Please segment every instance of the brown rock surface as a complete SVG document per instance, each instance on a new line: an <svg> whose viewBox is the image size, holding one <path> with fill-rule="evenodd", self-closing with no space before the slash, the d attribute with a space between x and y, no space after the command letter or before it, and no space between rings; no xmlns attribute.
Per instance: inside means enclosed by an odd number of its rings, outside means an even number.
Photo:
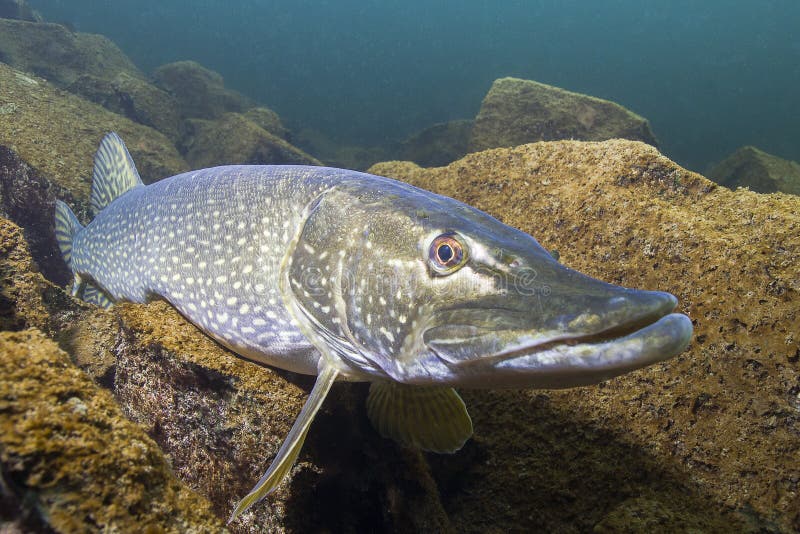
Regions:
<svg viewBox="0 0 800 534"><path fill-rule="evenodd" d="M401 152L401 157L425 167L446 165L464 156L468 151L469 143L473 125L473 120L458 120L433 125L411 136L402 143Z"/></svg>
<svg viewBox="0 0 800 534"><path fill-rule="evenodd" d="M261 106L247 110L243 115L248 119L266 131L276 136L289 142L291 141L291 135L289 131L283 124L277 113L266 107Z"/></svg>
<svg viewBox="0 0 800 534"><path fill-rule="evenodd" d="M642 141L655 146L657 143L647 120L612 102L532 81L513 78L502 78L495 81L483 101L473 127L470 148L472 152L498 147L509 147L537 141L570 140L600 141L615 138L621 138Z"/></svg>
<svg viewBox="0 0 800 534"><path fill-rule="evenodd" d="M65 87L71 84L81 75L91 75L102 78L110 78L121 72L126 72L141 76L137 68L115 44L104 36L71 31L62 25L50 23L35 23L16 20L0 19L0 61L18 69L41 77L60 87Z"/></svg>
<svg viewBox="0 0 800 534"><path fill-rule="evenodd" d="M689 351L675 359L595 386L562 391L463 392L475 424L475 439L453 457L432 458L435 474L454 528L460 531L602 530L633 514L643 513L655 522L675 517L663 530L687 528L709 531L800 531L800 338L800 198L727 190L681 168L645 144L619 140L600 143L565 142L539 143L472 154L444 168L422 169L411 163L391 162L372 167L370 172L394 177L470 203L535 236L545 248L559 250L562 263L600 279L627 286L673 292L695 324L695 336ZM653 523L643 520L640 531L649 530Z"/></svg>
<svg viewBox="0 0 800 534"><path fill-rule="evenodd" d="M78 201L88 201L90 186L93 157L101 138L109 131L117 131L125 141L143 180L148 183L187 170L187 164L165 136L151 128L133 122L74 95L61 91L46 81L26 74L0 63L0 143L13 149L23 159L51 181L70 191Z"/></svg>
<svg viewBox="0 0 800 534"><path fill-rule="evenodd" d="M752 146L746 146L739 149L710 170L708 174L709 178L729 188L746 187L756 192L765 193L782 192L796 195L800 195L800 164L774 156Z"/></svg>
<svg viewBox="0 0 800 534"><path fill-rule="evenodd" d="M172 96L142 78L123 71L115 75L104 77L99 77L88 74L81 75L67 87L69 91L98 104L113 112L126 117L140 124L149 126L162 133L173 142L179 140L181 119L178 110L178 104Z"/></svg>
<svg viewBox="0 0 800 534"><path fill-rule="evenodd" d="M68 297L63 290L44 278L39 272L32 258L21 228L6 218L0 217L0 331L11 330L15 331L27 328L37 328L54 337L75 319L80 310L88 307Z"/></svg>
<svg viewBox="0 0 800 534"><path fill-rule="evenodd" d="M103 36L71 31L61 25L48 23L36 24L17 21L0 20L0 60L14 68L46 79L54 85L79 95L133 121L155 128L174 141L179 137L179 121L178 104L169 94L150 83L125 54L112 42Z"/></svg>
<svg viewBox="0 0 800 534"><path fill-rule="evenodd" d="M237 501L245 495L267 468L304 403L314 379L267 368L237 357L205 336L163 301L146 305L120 305L113 310L118 320L107 337L116 339L112 351L116 356L113 391L129 417L143 425L170 457L177 477L209 498L218 517L227 518ZM306 532L323 527L337 532L385 531L448 532L450 528L428 468L419 452L404 451L376 435L365 418L365 386L337 384L313 424L298 461L289 478L279 490L230 526L233 531Z"/></svg>
<svg viewBox="0 0 800 534"><path fill-rule="evenodd" d="M70 282L72 277L62 259L55 240L54 223L54 204L56 198L78 205L69 191L52 183L20 159L14 151L0 144L0 216L12 220L22 228L34 260L46 278L62 286Z"/></svg>
<svg viewBox="0 0 800 534"><path fill-rule="evenodd" d="M187 129L188 133L184 141L183 151L187 160L193 168L202 168L228 164L292 164L321 165L318 160L273 134L265 130L244 115L237 113L226 113L214 120L193 119L188 121Z"/></svg>
<svg viewBox="0 0 800 534"><path fill-rule="evenodd" d="M42 22L42 17L38 12L30 8L30 7L26 0L0 0L0 18L23 20L31 22Z"/></svg>
<svg viewBox="0 0 800 534"><path fill-rule="evenodd" d="M223 79L221 75L193 61L180 61L159 66L154 73L155 83L170 94L177 100L181 115L185 118L191 118L214 119L228 112L243 112L255 106L254 102L238 92L225 88Z"/></svg>
<svg viewBox="0 0 800 534"><path fill-rule="evenodd" d="M2 479L0 526L4 531L108 532L222 532L224 525L210 513L208 502L176 480L159 448L139 426L125 419L110 393L101 389L71 363L69 357L39 331L33 329L17 332L0 332L0 460Z"/></svg>

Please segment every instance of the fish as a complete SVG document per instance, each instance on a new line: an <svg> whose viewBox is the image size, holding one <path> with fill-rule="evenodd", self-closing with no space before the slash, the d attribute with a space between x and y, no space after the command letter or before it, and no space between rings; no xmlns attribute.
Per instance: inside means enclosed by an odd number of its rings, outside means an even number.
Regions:
<svg viewBox="0 0 800 534"><path fill-rule="evenodd" d="M675 312L678 302L671 293L623 288L586 276L561 264L531 236L463 203L389 178L337 168L283 165L230 165L191 171L144 186L123 140L113 131L103 138L95 155L90 203L93 219L84 227L64 202L55 202L55 233L62 255L74 278L70 294L105 308L122 301L141 303L164 298L200 330L241 357L298 373L317 376L309 397L267 471L231 513L231 522L278 487L297 458L314 418L335 380L370 382L366 414L380 434L405 446L441 453L457 452L474 432L465 404L454 388L567 388L593 384L670 358L686 350L694 330L689 316Z"/></svg>

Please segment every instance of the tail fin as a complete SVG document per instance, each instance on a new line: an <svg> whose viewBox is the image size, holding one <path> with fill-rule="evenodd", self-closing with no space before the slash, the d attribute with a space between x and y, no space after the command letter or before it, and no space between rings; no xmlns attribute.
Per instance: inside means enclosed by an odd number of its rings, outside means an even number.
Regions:
<svg viewBox="0 0 800 534"><path fill-rule="evenodd" d="M94 162L93 177L90 200L93 216L98 213L114 200L129 190L143 184L133 161L122 139L113 131L104 136L95 155Z"/></svg>
<svg viewBox="0 0 800 534"><path fill-rule="evenodd" d="M70 270L74 272L72 261L72 255L73 241L75 236L83 227L67 204L59 200L56 200L55 211L55 233L57 242L63 257Z"/></svg>

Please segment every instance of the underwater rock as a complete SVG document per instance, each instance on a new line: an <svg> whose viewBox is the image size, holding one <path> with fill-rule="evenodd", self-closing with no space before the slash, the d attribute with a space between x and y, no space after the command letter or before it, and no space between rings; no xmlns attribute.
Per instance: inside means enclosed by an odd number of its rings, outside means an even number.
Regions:
<svg viewBox="0 0 800 534"><path fill-rule="evenodd" d="M289 131L283 124L277 113L266 107L261 106L247 110L243 115L248 119L266 131L288 142L291 142L291 135Z"/></svg>
<svg viewBox="0 0 800 534"><path fill-rule="evenodd" d="M182 148L187 160L193 168L202 168L226 164L296 164L321 165L319 161L275 135L265 130L242 114L236 113L226 113L215 120L191 119L187 122L187 135L183 142Z"/></svg>
<svg viewBox="0 0 800 534"><path fill-rule="evenodd" d="M171 95L142 79L125 72L121 72L112 78L100 78L89 74L79 76L67 89L118 114L144 125L152 127L165 135L174 142L179 139L180 129L180 117L177 103Z"/></svg>
<svg viewBox="0 0 800 534"><path fill-rule="evenodd" d="M756 192L763 193L783 192L800 196L800 164L774 156L752 146L745 146L740 148L724 160L713 167L708 174L709 178L729 188L746 187Z"/></svg>
<svg viewBox="0 0 800 534"><path fill-rule="evenodd" d="M30 7L26 0L0 0L0 18L21 20L31 22L40 22L43 20L40 14L36 11L30 8Z"/></svg>
<svg viewBox="0 0 800 534"><path fill-rule="evenodd" d="M313 155L322 161L328 166L347 169L359 170L363 171L376 163L396 158L400 150L399 146L383 147L379 146L367 147L355 145L341 144L340 140L332 138L321 131L310 128L302 128L293 134L293 143L306 152Z"/></svg>
<svg viewBox="0 0 800 534"><path fill-rule="evenodd" d="M34 260L46 278L62 286L71 281L71 276L63 262L55 238L53 218L55 199L58 198L78 207L80 212L86 212L86 208L77 203L68 190L50 182L29 166L10 148L0 145L0 217L5 217L23 228L24 234Z"/></svg>
<svg viewBox="0 0 800 534"><path fill-rule="evenodd" d="M94 371L110 376L114 395L130 418L141 424L169 456L178 478L210 499L217 517L227 518L238 500L246 494L267 468L304 403L314 379L268 368L235 356L204 335L164 301L144 305L120 304L109 312L98 310L92 336L83 335L69 345L78 349L88 341L94 343L88 352L97 351L97 339L116 358L111 372L98 367ZM338 384L309 432L307 441L287 484L230 526L232 531L315 531L322 526L333 531L450 531L449 525L425 460L419 452L403 451L373 431L364 415L365 386ZM102 314L112 314L115 320L104 319Z"/></svg>
<svg viewBox="0 0 800 534"><path fill-rule="evenodd" d="M0 217L0 331L10 330L14 331L35 327L51 336L55 336L69 326L78 314L88 307L66 295L62 289L43 277L33 260L21 228L8 219Z"/></svg>
<svg viewBox="0 0 800 534"><path fill-rule="evenodd" d="M75 82L83 74L107 79L112 78L120 72L141 76L140 72L127 56L111 41L104 36L71 31L62 25L50 23L33 23L14 20L0 19L0 61L20 70L25 71L46 79L55 85L64 88Z"/></svg>
<svg viewBox="0 0 800 534"><path fill-rule="evenodd" d="M57 86L67 90L141 124L155 128L174 142L178 140L180 119L177 102L169 94L150 83L131 61L113 42L102 36L71 31L59 24L33 24L14 21L0 21L0 61L20 70L42 77Z"/></svg>
<svg viewBox="0 0 800 534"><path fill-rule="evenodd" d="M483 101L474 125L470 142L470 153L497 147L509 147L537 141L570 140L600 141L615 138L635 140L658 146L647 120L612 102L532 81L513 78L502 78L495 81Z"/></svg>
<svg viewBox="0 0 800 534"><path fill-rule="evenodd" d="M79 97L58 89L46 81L18 71L0 62L0 143L13 149L25 161L54 183L70 191L78 201L88 202L94 153L101 138L109 131L116 131L125 139L143 180L148 183L188 170L188 166L169 140L162 134L151 128L138 124Z"/></svg>
<svg viewBox="0 0 800 534"><path fill-rule="evenodd" d="M254 102L238 92L225 88L223 79L221 75L193 61L180 61L163 65L157 68L154 73L154 77L156 85L168 92L177 100L181 115L185 118L215 119L227 112L243 112L256 106Z"/></svg>
<svg viewBox="0 0 800 534"><path fill-rule="evenodd" d="M800 198L781 194L763 195L744 190L730 191L678 166L649 145L615 139L607 142L545 142L472 154L444 168L423 169L411 163L392 162L371 167L370 172L390 176L469 203L536 237L545 248L558 250L563 264L616 285L671 292L680 298L680 311L692 317L696 332L689 351L673 359L594 386L560 391L461 391L474 421L475 437L462 452L448 457L429 457L447 511L456 530L537 531L589 531L610 524L609 510L620 516L631 497L663 504L666 519L679 509L675 524L665 523L662 531L676 531L688 523L701 531L772 532L772 525L785 532L800 530L800 335Z"/></svg>
<svg viewBox="0 0 800 534"><path fill-rule="evenodd" d="M414 162L422 166L431 167L446 165L464 156L468 151L470 138L473 125L473 120L457 120L433 125L411 136L402 143L401 158Z"/></svg>
<svg viewBox="0 0 800 534"><path fill-rule="evenodd" d="M92 531L125 532L222 532L223 523L211 513L209 503L175 479L163 454L139 426L126 420L110 393L100 388L70 362L69 357L39 331L32 329L18 332L0 332L0 463L2 478L0 498L3 527L28 532L87 532Z"/></svg>

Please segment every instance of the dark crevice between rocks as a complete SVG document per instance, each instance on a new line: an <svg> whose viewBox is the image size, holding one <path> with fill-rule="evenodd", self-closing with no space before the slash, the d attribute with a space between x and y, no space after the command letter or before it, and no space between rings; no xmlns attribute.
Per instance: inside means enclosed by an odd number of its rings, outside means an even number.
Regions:
<svg viewBox="0 0 800 534"><path fill-rule="evenodd" d="M69 191L51 182L21 159L19 155L7 146L0 145L0 215L9 219L21 227L34 261L45 278L60 286L64 286L71 281L71 276L62 258L55 239L54 222L54 208L56 197L78 208L78 215L86 216L87 207L79 205Z"/></svg>
<svg viewBox="0 0 800 534"><path fill-rule="evenodd" d="M15 480L14 476L6 470L5 465L0 463L0 532L26 532L47 534L55 532L39 514L36 505L37 498L33 492L27 489L22 481Z"/></svg>

